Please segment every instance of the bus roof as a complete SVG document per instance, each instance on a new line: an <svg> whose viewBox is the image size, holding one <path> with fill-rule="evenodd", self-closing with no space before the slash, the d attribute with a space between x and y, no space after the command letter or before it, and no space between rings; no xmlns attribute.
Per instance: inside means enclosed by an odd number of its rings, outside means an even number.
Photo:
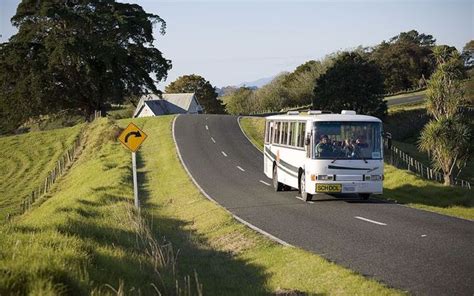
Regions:
<svg viewBox="0 0 474 296"><path fill-rule="evenodd" d="M267 120L284 120L311 121L315 122L320 121L328 122L329 121L333 121L338 122L342 121L361 122L383 122L379 118L371 116L365 115L360 115L338 114L339 113L332 114L324 113L326 114L304 115L286 115L288 114L280 115L274 115L266 117Z"/></svg>

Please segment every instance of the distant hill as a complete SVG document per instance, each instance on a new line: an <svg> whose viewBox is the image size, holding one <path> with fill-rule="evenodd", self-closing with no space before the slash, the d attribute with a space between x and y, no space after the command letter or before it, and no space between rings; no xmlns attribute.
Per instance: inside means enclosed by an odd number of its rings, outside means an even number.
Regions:
<svg viewBox="0 0 474 296"><path fill-rule="evenodd" d="M216 92L218 93L218 96L224 96L231 93L241 87L246 87L254 90L259 88L267 84L273 80L276 76L275 74L275 76L263 78L254 81L248 82L244 82L237 85L231 86L225 86L220 88L216 88Z"/></svg>
<svg viewBox="0 0 474 296"><path fill-rule="evenodd" d="M259 88L271 82L276 76L274 74L274 76L263 78L261 78L257 80L249 82L244 82L237 85L237 87L244 87L244 86L252 88L253 87Z"/></svg>

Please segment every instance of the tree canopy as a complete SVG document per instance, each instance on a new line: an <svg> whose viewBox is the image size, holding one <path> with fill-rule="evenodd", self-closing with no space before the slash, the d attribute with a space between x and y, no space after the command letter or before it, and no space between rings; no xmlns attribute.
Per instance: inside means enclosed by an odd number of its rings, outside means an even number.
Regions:
<svg viewBox="0 0 474 296"><path fill-rule="evenodd" d="M222 97L223 102L224 100L226 110L229 114L236 115L250 114L254 112L256 108L255 103L255 98L254 93L251 88L242 87Z"/></svg>
<svg viewBox="0 0 474 296"><path fill-rule="evenodd" d="M378 64L385 78L384 83L387 91L394 92L416 87L423 86L424 80L429 78L434 68L434 62L432 58L432 49L436 41L431 35L419 34L415 29L408 32L403 32L398 35L393 37L387 42L383 42L374 48L369 57Z"/></svg>
<svg viewBox="0 0 474 296"><path fill-rule="evenodd" d="M314 89L313 109L328 110L335 112L339 112L344 109L354 110L358 113L372 115L382 117L386 114L387 108L385 101L383 100L384 88L384 82L382 73L374 62L370 61L363 57L359 53L351 52L345 52L336 58L332 67L330 68L316 80L316 85Z"/></svg>
<svg viewBox="0 0 474 296"><path fill-rule="evenodd" d="M61 1L49 0L23 0L19 5L11 23L18 28L18 33L12 36L9 41L0 45L0 112L9 123L9 128L13 128L29 117L61 110L80 110L87 116L95 110L101 109L105 103L121 103L126 96L138 95L150 92L158 92L155 82L165 79L171 64L154 45L153 28L155 24L159 25L161 34L165 33L165 22L157 15L148 13L140 6L135 4L119 3L114 0Z"/></svg>
<svg viewBox="0 0 474 296"><path fill-rule="evenodd" d="M211 85L211 83L204 78L198 75L193 74L191 75L185 75L178 78L167 86L165 88L165 92L170 93L194 93L198 101L203 108L205 113L210 113L219 114L224 113L224 108L220 100L217 99L218 96L216 92L215 87Z"/></svg>

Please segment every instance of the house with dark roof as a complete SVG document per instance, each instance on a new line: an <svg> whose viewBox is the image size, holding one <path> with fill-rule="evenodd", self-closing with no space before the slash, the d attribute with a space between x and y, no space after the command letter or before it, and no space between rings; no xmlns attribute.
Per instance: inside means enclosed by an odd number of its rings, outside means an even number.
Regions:
<svg viewBox="0 0 474 296"><path fill-rule="evenodd" d="M172 94L163 94L160 96L152 94L143 96L140 100L134 113L134 117L145 117L172 114L195 114L202 113L203 109L199 103L194 93L174 93Z"/></svg>

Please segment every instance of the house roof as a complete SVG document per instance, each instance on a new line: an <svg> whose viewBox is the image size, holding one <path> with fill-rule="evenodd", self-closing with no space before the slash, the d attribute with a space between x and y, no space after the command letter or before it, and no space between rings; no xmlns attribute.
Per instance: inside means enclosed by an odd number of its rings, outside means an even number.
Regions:
<svg viewBox="0 0 474 296"><path fill-rule="evenodd" d="M193 99L195 99L194 93L175 93L173 94L164 94L160 97L154 94L150 94L142 97L139 102L134 114L134 117L138 116L138 115L146 105L152 110L155 115L169 114L184 113L188 112L191 105Z"/></svg>

